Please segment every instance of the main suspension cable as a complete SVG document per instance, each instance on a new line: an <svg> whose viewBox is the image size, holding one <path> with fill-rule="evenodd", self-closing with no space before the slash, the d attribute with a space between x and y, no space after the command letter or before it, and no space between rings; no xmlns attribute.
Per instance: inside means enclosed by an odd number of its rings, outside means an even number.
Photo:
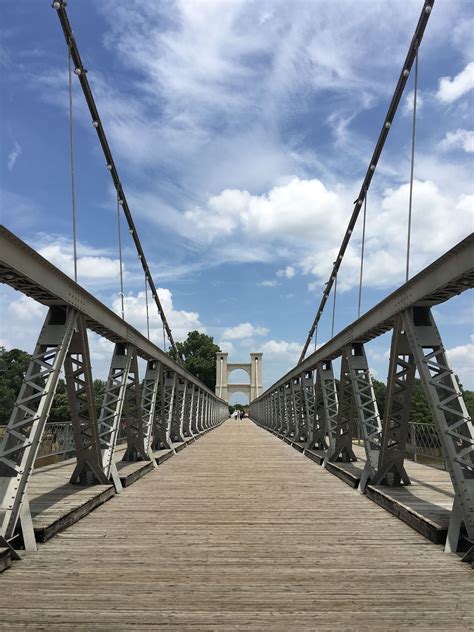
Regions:
<svg viewBox="0 0 474 632"><path fill-rule="evenodd" d="M410 254L411 228L412 216L412 204L413 194L414 172L415 149L416 131L416 120L417 98L418 74L418 45L416 48L415 67L414 84L413 107L412 132L411 160L410 177L409 202L408 216L407 235L406 271L406 283L409 278Z"/></svg>
<svg viewBox="0 0 474 632"><path fill-rule="evenodd" d="M332 315L331 338L333 338L334 334L335 318L336 305L337 285L337 275L334 281L333 304Z"/></svg>
<svg viewBox="0 0 474 632"><path fill-rule="evenodd" d="M135 225L117 170L101 121L89 83L87 77L87 71L84 67L65 7L65 0L55 0L51 6L56 10L67 43L70 48L71 57L75 68L74 73L78 76L88 108L92 118L92 124L96 131L106 160L107 168L110 172L117 194L122 203L122 208L140 260L148 281L149 286L169 342L175 353L177 362L182 364L182 359L176 345L153 280Z"/></svg>
<svg viewBox="0 0 474 632"><path fill-rule="evenodd" d="M324 289L322 298L299 359L298 364L302 362L305 356L332 289L333 281L336 277L357 221L365 197L367 193L396 113L408 78L433 7L435 0L425 0L410 46L391 101L371 159L350 219L337 257L330 275L329 280Z"/></svg>
<svg viewBox="0 0 474 632"><path fill-rule="evenodd" d="M121 225L120 200L117 195L117 216L118 238L119 261L120 273L120 287L121 309L121 315L123 320L125 319L124 310L124 294L123 271L122 244L121 237Z"/></svg>
<svg viewBox="0 0 474 632"><path fill-rule="evenodd" d="M367 208L367 193L364 198L363 228L362 231L361 255L360 266L359 292L358 297L358 312L357 317L360 318L362 293L363 273L364 256L365 242L366 220Z"/></svg>
<svg viewBox="0 0 474 632"><path fill-rule="evenodd" d="M148 294L148 284L146 274L145 275L145 281L144 285L145 291L146 316L147 330L147 335L148 341L150 338L150 326L149 315Z"/></svg>
<svg viewBox="0 0 474 632"><path fill-rule="evenodd" d="M69 105L69 125L70 155L71 177L72 214L73 244L74 274L74 279L76 284L78 279L77 262L77 241L76 218L76 207L75 184L74 150L73 125L73 109L72 86L72 71L71 48L71 44L69 40L68 45L68 83Z"/></svg>

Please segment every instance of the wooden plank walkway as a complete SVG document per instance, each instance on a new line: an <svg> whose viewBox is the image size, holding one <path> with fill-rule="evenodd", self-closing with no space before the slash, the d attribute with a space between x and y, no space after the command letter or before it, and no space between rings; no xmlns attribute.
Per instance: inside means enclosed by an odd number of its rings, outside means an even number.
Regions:
<svg viewBox="0 0 474 632"><path fill-rule="evenodd" d="M251 422L229 421L166 463L44 545L39 550L0 575L0 629L75 630L245 630L469 630L474 629L474 577L470 567L431 542L295 450Z"/></svg>

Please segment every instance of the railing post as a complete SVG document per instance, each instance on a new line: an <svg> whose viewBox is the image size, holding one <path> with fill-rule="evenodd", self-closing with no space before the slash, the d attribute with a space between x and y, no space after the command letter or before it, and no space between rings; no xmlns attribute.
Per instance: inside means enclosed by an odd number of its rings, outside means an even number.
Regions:
<svg viewBox="0 0 474 632"><path fill-rule="evenodd" d="M409 342L431 411L446 461L446 465L452 481L455 496L446 545L446 551L457 551L461 525L463 521L469 539L473 545L467 555L472 555L474 550L474 429L454 373L450 368L442 340L429 307L416 306L406 310L402 313L404 329Z"/></svg>
<svg viewBox="0 0 474 632"><path fill-rule="evenodd" d="M393 486L406 485L411 484L404 466L407 438L408 438L410 413L415 377L415 361L403 327L402 318L400 314L396 320L392 336L389 367L382 434L382 445L379 460L378 468L372 479L372 484L385 484Z"/></svg>
<svg viewBox="0 0 474 632"><path fill-rule="evenodd" d="M70 308L55 306L49 309L4 435L0 445L0 543L13 549L15 530L19 520L25 549L36 550L36 546L27 493L27 489L46 423L55 394L59 377L72 337L76 321L76 312ZM19 554L12 553L17 558Z"/></svg>
<svg viewBox="0 0 474 632"><path fill-rule="evenodd" d="M77 484L97 483L108 484L108 479L104 472L100 448L98 425L88 342L87 329L85 319L82 314L78 314L76 320L76 327L64 363L64 371L70 411L76 459L77 463L70 479L70 483ZM65 447L67 444L67 436L65 436Z"/></svg>

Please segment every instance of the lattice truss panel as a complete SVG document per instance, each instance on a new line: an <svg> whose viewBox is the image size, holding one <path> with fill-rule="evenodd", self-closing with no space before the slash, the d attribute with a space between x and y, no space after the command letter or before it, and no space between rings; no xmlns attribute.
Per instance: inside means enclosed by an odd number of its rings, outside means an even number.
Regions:
<svg viewBox="0 0 474 632"><path fill-rule="evenodd" d="M119 487L119 481L113 458L124 405L127 384L133 353L133 346L129 344L116 343L114 350L99 418L99 438L104 472L108 478L113 478L115 485Z"/></svg>
<svg viewBox="0 0 474 632"><path fill-rule="evenodd" d="M403 325L412 350L439 436L455 492L455 507L452 514L459 512L470 540L474 543L474 429L472 421L469 416L456 377L450 368L441 339L430 309L428 307L416 306L403 312Z"/></svg>
<svg viewBox="0 0 474 632"><path fill-rule="evenodd" d="M382 483L392 486L398 486L402 483L408 485L410 481L404 466L405 452L408 435L410 413L415 377L415 361L403 328L403 322L400 314L396 320L392 338L387 386L382 434L382 443L377 472L373 475L372 484Z"/></svg>
<svg viewBox="0 0 474 632"><path fill-rule="evenodd" d="M317 447L316 441L321 440L319 448L326 449L325 433L328 435L329 444L335 447L338 409L338 395L331 361L319 362L317 366L316 386L320 394L316 396L316 412L318 419L317 425L319 430L318 435L315 435L314 445ZM323 433L324 429L327 432Z"/></svg>
<svg viewBox="0 0 474 632"><path fill-rule="evenodd" d="M149 360L147 364L144 380L142 386L141 410L142 416L142 424L144 439L144 448L147 455L152 459L152 443L154 427L154 422L157 408L159 388L160 384L161 366L159 362Z"/></svg>
<svg viewBox="0 0 474 632"><path fill-rule="evenodd" d="M0 448L0 536L7 541L13 538L23 505L28 502L25 496L28 482L31 475L45 425L53 400L62 366L71 341L76 321L76 314L71 308L51 307L48 312L8 424Z"/></svg>
<svg viewBox="0 0 474 632"><path fill-rule="evenodd" d="M184 440L183 434L183 430L185 407L185 402L187 389L187 385L185 380L178 379L175 391L175 401L171 424L171 438L173 442L180 442Z"/></svg>
<svg viewBox="0 0 474 632"><path fill-rule="evenodd" d="M287 383L284 387L284 415L285 423L284 434L290 437L294 436L293 410L292 401L291 384Z"/></svg>
<svg viewBox="0 0 474 632"><path fill-rule="evenodd" d="M200 402L201 396L199 388L193 387L194 396L192 401L191 410L190 422L191 432L195 434L199 433L199 424Z"/></svg>
<svg viewBox="0 0 474 632"><path fill-rule="evenodd" d="M185 400L184 421L183 432L185 437L190 437L194 434L191 427L191 424L193 416L193 411L195 392L195 388L191 383L187 383L187 392Z"/></svg>
<svg viewBox="0 0 474 632"><path fill-rule="evenodd" d="M351 351L350 347L345 347L341 359L341 371L339 387L338 404L338 410L336 420L334 427L334 439L329 448L326 460L333 461L340 460L344 462L355 461L356 459L352 446L353 428L353 397L351 377L348 361L348 355Z"/></svg>
<svg viewBox="0 0 474 632"><path fill-rule="evenodd" d="M293 413L293 420L294 426L293 435L296 442L306 441L306 432L305 421L303 417L303 407L301 383L301 378L297 377L291 381L291 394Z"/></svg>
<svg viewBox="0 0 474 632"><path fill-rule="evenodd" d="M101 454L99 446L98 428L90 358L86 324L83 314L78 314L74 333L64 363L65 378L71 417L77 463L71 478L71 483L77 483L86 484L94 482L107 484L108 480L103 470Z"/></svg>
<svg viewBox="0 0 474 632"><path fill-rule="evenodd" d="M149 458L145 447L146 437L146 432L143 421L143 412L141 409L142 389L139 379L138 364L136 351L133 347L129 375L128 373L126 392L124 406L124 416L126 420L127 428L127 447L123 457L123 461L133 461L146 460Z"/></svg>
<svg viewBox="0 0 474 632"><path fill-rule="evenodd" d="M159 437L159 447L170 448L172 447L171 434L171 425L174 412L176 385L177 387L177 374L170 371L165 371L164 375L162 393L162 412L161 423L158 429Z"/></svg>
<svg viewBox="0 0 474 632"><path fill-rule="evenodd" d="M349 371L350 381L352 388L352 394L360 430L362 434L367 460L361 482L361 487L364 488L367 480L371 479L377 470L381 443L382 427L375 394L363 344L352 344L345 348L345 357Z"/></svg>

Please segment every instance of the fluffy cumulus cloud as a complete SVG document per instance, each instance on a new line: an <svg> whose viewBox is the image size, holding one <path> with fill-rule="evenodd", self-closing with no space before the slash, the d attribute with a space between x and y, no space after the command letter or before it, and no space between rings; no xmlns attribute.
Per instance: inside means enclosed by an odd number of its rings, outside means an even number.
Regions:
<svg viewBox="0 0 474 632"><path fill-rule="evenodd" d="M268 329L261 327L255 326L248 322L245 322L233 327L227 328L224 331L222 335L223 340L236 340L249 339L255 336L264 336L268 334Z"/></svg>
<svg viewBox="0 0 474 632"><path fill-rule="evenodd" d="M454 149L461 149L467 153L474 153L474 131L462 129L457 129L456 131L448 132L441 142L438 144L438 148L443 151L448 151Z"/></svg>
<svg viewBox="0 0 474 632"><path fill-rule="evenodd" d="M448 77L442 77L439 82L439 87L436 96L439 101L443 103L452 103L471 91L474 87L474 62L470 62L461 72L452 78Z"/></svg>
<svg viewBox="0 0 474 632"><path fill-rule="evenodd" d="M171 291L166 288L157 288L158 295L175 340L185 340L189 331L196 330L205 333L206 329L200 320L197 312L181 310L175 308ZM124 310L126 320L146 335L147 327L145 292L139 292L136 294L130 294L124 297ZM149 296L150 338L157 344L162 347L163 341L162 325L154 305ZM119 295L113 299L112 307L115 312L121 314L121 301Z"/></svg>
<svg viewBox="0 0 474 632"><path fill-rule="evenodd" d="M77 246L77 259L78 279L80 283L93 284L99 283L105 285L112 281L118 282L120 271L119 260L109 256L106 250L93 247L78 241ZM74 276L74 264L73 243L69 238L59 235L38 234L33 241L33 245L40 255L67 274L72 277ZM124 264L124 275L127 271Z"/></svg>

